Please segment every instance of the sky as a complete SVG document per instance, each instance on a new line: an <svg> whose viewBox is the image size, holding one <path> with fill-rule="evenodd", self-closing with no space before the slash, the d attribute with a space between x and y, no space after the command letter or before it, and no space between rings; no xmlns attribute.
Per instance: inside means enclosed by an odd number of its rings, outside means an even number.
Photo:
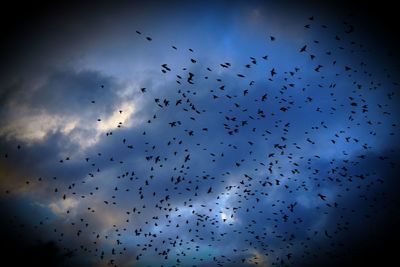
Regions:
<svg viewBox="0 0 400 267"><path fill-rule="evenodd" d="M393 261L396 247L388 245L399 236L398 164L399 160L399 66L394 35L398 30L390 6L380 7L335 2L287 1L182 1L141 3L133 1L101 4L74 2L44 6L11 7L7 11L15 20L1 19L5 39L1 53L0 106L0 209L2 213L2 258L15 264L50 266L199 266L360 266L371 262L377 266ZM379 14L388 14L385 20L375 20Z"/></svg>

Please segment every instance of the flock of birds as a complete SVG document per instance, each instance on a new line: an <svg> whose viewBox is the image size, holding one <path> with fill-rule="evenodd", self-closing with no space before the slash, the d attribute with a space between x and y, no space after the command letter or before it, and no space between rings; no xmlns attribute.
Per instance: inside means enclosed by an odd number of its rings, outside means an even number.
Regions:
<svg viewBox="0 0 400 267"><path fill-rule="evenodd" d="M291 266L305 259L335 256L318 247L318 242L330 243L329 249L344 246L345 242L339 238L347 235L352 223L352 217L359 213L366 222L375 214L379 201L388 202L380 190L374 191L385 182L367 163L371 156L389 168L395 165L388 155L369 154L375 148L363 139L390 138L397 130L395 123L389 126L386 121L391 120L391 100L394 94L389 92L380 103L371 101L370 94L384 90L381 85L368 70L368 64L354 60L353 65L341 64L340 53L366 53L363 45L350 40L354 26L346 23L342 35L333 35L329 43L335 43L335 50L325 51L323 41L317 40L294 48L310 69L296 67L290 70L270 65L270 55L249 57L249 61L244 63L222 62L217 66L203 66L193 49L189 49L188 65L182 68L171 63L160 64L161 79L174 78L174 91L155 92L149 87L138 88L138 96L154 110L141 127L127 129L121 121L103 137L119 144L116 150L94 152L88 151L83 159L74 159L70 156L57 160L62 174L64 166L81 160L91 171L81 181L63 185L54 177L25 182L27 186L47 182L54 185L54 196L62 201L75 198L87 205L87 211L76 214L71 210L66 210L64 229L53 229L56 239L67 247L66 237L76 239L76 247L69 248L72 252L91 255L112 266L129 266L120 259L134 257L130 264L136 262L158 266L199 266L211 262L215 266L232 266L240 264ZM118 211L122 218L106 231L92 227L91 215L101 220L102 209ZM109 182L96 185L96 179L111 165L122 170L118 176L107 178ZM345 198L350 194L362 201L364 209L357 210L346 205ZM316 216L333 216L335 223L314 226ZM137 30L139 40L150 44L157 41ZM351 135L352 129L373 129L358 136ZM304 28L320 27L311 16ZM275 44L280 42L279 37L268 36L265 42ZM99 103L94 96L90 105L94 110ZM95 208L92 199L97 199L104 198ZM337 133L334 124L335 120L341 124ZM172 51L179 53L177 46L171 46ZM326 119L315 124L320 117ZM301 80L306 75L313 78ZM252 74L253 70L264 75ZM99 116L98 123L105 119ZM40 224L47 225L44 219Z"/></svg>

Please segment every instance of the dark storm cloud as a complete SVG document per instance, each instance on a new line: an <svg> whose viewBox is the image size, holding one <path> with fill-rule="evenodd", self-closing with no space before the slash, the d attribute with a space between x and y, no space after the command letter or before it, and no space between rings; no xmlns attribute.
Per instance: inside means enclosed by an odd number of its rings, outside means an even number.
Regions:
<svg viewBox="0 0 400 267"><path fill-rule="evenodd" d="M78 72L70 71L55 71L51 73L39 84L25 84L16 90L8 89L4 90L8 96L3 99L4 104L1 112L4 125L2 131L2 151L8 155L13 162L18 164L24 171L29 170L26 175L32 178L44 175L58 175L52 174L59 166L59 160L66 151L76 151L79 147L64 132L68 131L72 135L75 131L82 134L93 130L83 128L75 129L73 124L71 129L65 129L66 125L79 119L81 125L97 119L97 114L86 107L92 106L91 102L94 98L99 104L97 111L101 114L109 113L115 106L118 99L116 93L121 86L110 78L94 71ZM78 161L74 168L64 169L68 177L78 177L83 175L82 171L87 172L87 170L83 170ZM20 144L26 153L22 153L16 148ZM13 180L17 182L18 178Z"/></svg>
<svg viewBox="0 0 400 267"><path fill-rule="evenodd" d="M355 170L355 173L344 178L351 182L335 185L342 187L346 186L350 190L341 190L339 199L337 197L338 208L328 213L326 225L320 230L318 234L312 237L313 240L319 239L320 251L325 250L325 253L319 253L315 259L310 259L298 262L298 266L334 266L338 264L355 265L375 264L377 265L388 262L387 258L380 256L384 253L392 253L394 247L389 245L393 237L399 236L396 226L399 219L395 211L399 204L394 188L398 186L396 179L398 171L398 167L393 166L390 162L398 159L398 154L386 151L382 154L389 155L393 155L387 160L379 159L379 155L372 152L366 154L366 159L360 162ZM322 235L324 230L335 234L335 238L340 245L338 246L331 246L331 238ZM357 175L361 173L367 175L361 178ZM367 206L370 201L374 203ZM358 159L352 159L357 163Z"/></svg>

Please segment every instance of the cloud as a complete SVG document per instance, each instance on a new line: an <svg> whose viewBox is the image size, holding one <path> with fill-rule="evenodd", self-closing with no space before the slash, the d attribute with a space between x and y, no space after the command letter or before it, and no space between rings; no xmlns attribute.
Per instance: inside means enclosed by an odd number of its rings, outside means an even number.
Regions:
<svg viewBox="0 0 400 267"><path fill-rule="evenodd" d="M9 119L9 123L0 129L0 135L8 139L15 139L23 142L29 144L42 141L50 134L60 132L67 135L75 128L78 121L69 119L58 115L52 115L42 111L37 112L36 114L25 108L20 108L15 115L15 117Z"/></svg>
<svg viewBox="0 0 400 267"><path fill-rule="evenodd" d="M68 210L69 211L74 210L79 205L79 201L74 198L70 197L67 198L53 202L48 205L52 212L56 214L58 216L65 217Z"/></svg>
<svg viewBox="0 0 400 267"><path fill-rule="evenodd" d="M78 144L82 149L92 146L98 142L101 135L120 127L129 127L142 122L138 119L132 120L134 114L140 106L132 96L132 93L127 95L125 87L115 81L111 77L103 75L95 71L84 71L76 72L69 70L51 72L43 83L38 86L27 88L22 95L18 90L14 93L10 92L4 101L5 107L3 114L4 124L0 131L0 135L7 140L17 140L30 145L48 140L49 136L59 133L72 143ZM100 122L96 120L102 118Z"/></svg>
<svg viewBox="0 0 400 267"><path fill-rule="evenodd" d="M124 123L128 121L135 110L135 107L133 103L125 102L121 104L121 111L119 110L115 110L110 116L99 122L97 126L97 130L103 133L117 128L123 124L124 124L125 128L131 126Z"/></svg>
<svg viewBox="0 0 400 267"><path fill-rule="evenodd" d="M269 267L272 265L268 264L268 260L267 256L266 256L259 251L255 250L251 250L253 251L250 251L251 256L246 259L247 262L255 266L264 267Z"/></svg>

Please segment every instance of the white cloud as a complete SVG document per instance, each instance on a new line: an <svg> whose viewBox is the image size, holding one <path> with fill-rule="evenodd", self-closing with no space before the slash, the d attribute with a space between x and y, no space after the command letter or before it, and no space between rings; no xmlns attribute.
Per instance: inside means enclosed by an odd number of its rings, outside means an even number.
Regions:
<svg viewBox="0 0 400 267"><path fill-rule="evenodd" d="M69 198L59 200L51 203L48 205L52 212L57 215L60 216L65 216L67 212L68 211L73 209L77 207L79 203L79 201L73 198L67 197Z"/></svg>
<svg viewBox="0 0 400 267"><path fill-rule="evenodd" d="M60 133L72 144L77 144L81 149L85 149L94 145L100 141L100 136L105 133L121 127L130 127L137 123L141 123L141 120L132 120L137 106L134 100L123 102L115 107L114 113L104 118L99 123L91 112L76 111L75 113L62 115L56 114L52 114L45 110L36 110L25 106L21 106L13 109L13 114L8 118L0 129L0 135L8 139L13 139L30 144L42 142L51 134Z"/></svg>
<svg viewBox="0 0 400 267"><path fill-rule="evenodd" d="M247 258L247 262L256 266L261 267L269 267L267 256L261 253L257 250L252 250L251 254L252 254L251 256Z"/></svg>
<svg viewBox="0 0 400 267"><path fill-rule="evenodd" d="M133 113L135 112L136 108L134 103L132 102L125 102L121 104L119 109L117 109L108 117L99 122L96 128L99 132L105 132L118 128L119 123L120 123L125 126L129 127L131 123L130 119ZM119 113L121 109L122 113Z"/></svg>
<svg viewBox="0 0 400 267"><path fill-rule="evenodd" d="M19 112L19 114L13 118L0 129L0 136L4 136L9 139L13 138L29 143L43 140L49 133L53 133L61 129L60 127L63 123L63 118L59 116L53 115L48 114L44 112L40 112L36 114L33 114L24 110Z"/></svg>

